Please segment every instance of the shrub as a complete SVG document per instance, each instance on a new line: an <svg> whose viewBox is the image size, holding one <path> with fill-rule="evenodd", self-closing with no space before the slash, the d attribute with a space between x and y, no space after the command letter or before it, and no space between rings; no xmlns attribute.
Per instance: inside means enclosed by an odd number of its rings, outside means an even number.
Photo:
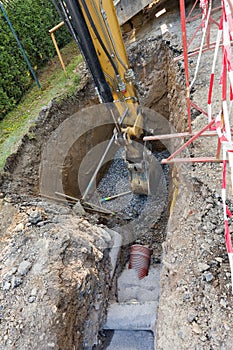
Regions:
<svg viewBox="0 0 233 350"><path fill-rule="evenodd" d="M49 29L58 24L61 20L54 7L51 1L47 0L16 0L12 1L2 1L4 7L18 37L26 53L31 64L35 70L45 64L48 60L54 56L56 52L49 34ZM32 80L28 67L19 48L12 32L1 10L0 12L0 21L1 22L0 37L0 119L16 105L30 85ZM56 34L56 38L59 46L62 47L71 40L71 36L64 26Z"/></svg>

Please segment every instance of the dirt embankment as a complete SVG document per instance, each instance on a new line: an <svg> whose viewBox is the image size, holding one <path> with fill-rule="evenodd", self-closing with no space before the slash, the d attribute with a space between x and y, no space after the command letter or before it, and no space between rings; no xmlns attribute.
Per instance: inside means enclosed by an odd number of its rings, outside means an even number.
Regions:
<svg viewBox="0 0 233 350"><path fill-rule="evenodd" d="M1 333L1 349L70 349L90 339L95 339L98 329L95 329L95 323L91 318L103 320L104 314L100 311L105 309L108 298L110 265L108 255L104 252L111 239L105 231L88 223L84 218L75 217L69 208L37 200L24 202L20 204L11 224L4 232L4 238L1 242Z"/></svg>
<svg viewBox="0 0 233 350"><path fill-rule="evenodd" d="M4 173L1 178L1 197L0 201L1 225L1 286L0 290L1 336L0 348L9 350L14 349L91 349L97 340L98 328L104 318L109 295L114 293L110 278L111 266L106 248L112 245L112 238L98 225L99 219L94 216L80 217L80 212L74 211L70 206L48 202L36 197L39 191L39 168L42 150L52 131L56 129L61 122L81 108L96 102L93 86L86 74L76 97L58 104L54 102L43 110L30 131L33 137L25 136L18 151L7 160ZM230 271L224 244L223 223L220 193L221 183L221 166L213 164L202 164L178 167L178 171L173 173L176 198L167 228L167 237L163 245L164 249L157 337L157 348L163 350L173 349L214 350L231 350L232 309L232 302L230 279ZM158 29L164 20L149 22L148 26L140 32L147 37L143 40L137 39L129 47L130 60L136 72L138 89L142 103L146 106L155 109L166 116L177 131L183 130L185 122L185 96L182 63L178 65L173 60L173 54L181 50L180 29L177 8L167 12L167 25L172 22L174 30L173 34L158 35ZM208 55L201 67L201 75L194 96L205 105L206 89L209 78L206 66L211 66L212 56ZM213 151L214 142L197 140L189 151L189 155L194 156ZM198 130L205 122L204 116L193 113L193 130ZM197 24L193 23L188 29L191 33ZM176 148L175 144L171 142L170 147Z"/></svg>
<svg viewBox="0 0 233 350"><path fill-rule="evenodd" d="M17 153L8 158L2 179L1 190L2 194L1 205L2 226L1 231L1 299L2 320L1 349L57 349L90 348L97 343L98 330L105 316L109 296L114 294L114 282L112 288L110 279L111 265L106 248L113 244L112 238L96 224L100 221L91 215L87 216L88 221L83 218L77 218L77 212L66 205L47 202L37 197L39 190L39 169L43 147L53 131L68 117L81 108L96 103L93 85L85 74L82 83L76 97L58 103L54 101L42 111L29 132L34 138L24 137ZM171 83L167 75L170 49L160 39L153 38L148 49L146 40L132 46L129 52L130 58L136 72L140 97L146 106L158 109L168 117L169 111L166 86ZM178 69L171 79L179 80Z"/></svg>

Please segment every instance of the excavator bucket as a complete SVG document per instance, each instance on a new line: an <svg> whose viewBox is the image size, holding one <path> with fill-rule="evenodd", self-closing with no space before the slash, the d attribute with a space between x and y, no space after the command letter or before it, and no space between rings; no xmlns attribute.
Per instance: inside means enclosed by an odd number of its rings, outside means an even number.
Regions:
<svg viewBox="0 0 233 350"><path fill-rule="evenodd" d="M144 167L142 168L133 166L133 169L129 167L128 167L130 178L130 188L133 193L144 195L156 195L159 189L160 185L160 179L161 181L163 175L161 172L161 168L158 162L154 158L153 160L146 163Z"/></svg>
<svg viewBox="0 0 233 350"><path fill-rule="evenodd" d="M163 176L163 172L160 164L158 160L154 156L145 146L143 147L138 144L141 147L138 147L134 142L134 146L129 146L126 150L126 161L129 174L130 188L133 193L144 195L155 195L158 191L161 184L160 183ZM134 157L134 155L137 155L138 151L140 152L143 149L141 157Z"/></svg>
<svg viewBox="0 0 233 350"><path fill-rule="evenodd" d="M142 10L147 6L153 2L152 0L115 0L114 3L116 9L118 20L120 25L122 25L125 23Z"/></svg>

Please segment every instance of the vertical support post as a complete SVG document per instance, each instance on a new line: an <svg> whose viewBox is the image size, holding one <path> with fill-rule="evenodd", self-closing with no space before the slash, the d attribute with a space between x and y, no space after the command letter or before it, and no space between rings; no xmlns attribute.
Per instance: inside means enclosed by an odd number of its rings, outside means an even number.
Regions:
<svg viewBox="0 0 233 350"><path fill-rule="evenodd" d="M64 21L60 23L56 26L50 30L49 31L52 40L57 53L59 59L63 69L66 75L66 69L61 53L56 41L55 34L54 36L54 31L55 31L60 28L60 27L64 25Z"/></svg>
<svg viewBox="0 0 233 350"><path fill-rule="evenodd" d="M62 57L58 46L56 41L54 33L50 33L52 40L59 58L60 62L65 73L66 75L67 71L66 73L66 68Z"/></svg>
<svg viewBox="0 0 233 350"><path fill-rule="evenodd" d="M23 56L32 75L39 89L41 88L41 86L33 68L32 67L24 49L18 37L10 20L1 2L0 3L0 9L1 9L4 16L8 24L15 39Z"/></svg>
<svg viewBox="0 0 233 350"><path fill-rule="evenodd" d="M219 136L218 139L217 144L216 159L220 159L221 146L221 142Z"/></svg>
<svg viewBox="0 0 233 350"><path fill-rule="evenodd" d="M208 49L210 45L210 29L211 17L211 13L209 19L209 20L206 33L206 45ZM208 6L207 8L207 14L208 12ZM211 2L210 7L212 4ZM206 5L209 6L209 5L210 4ZM207 17L208 17L208 16L206 13ZM205 18L206 20L206 17Z"/></svg>
<svg viewBox="0 0 233 350"><path fill-rule="evenodd" d="M180 14L181 18L182 36L183 47L184 65L185 72L186 88L186 98L188 117L188 130L191 134L192 131L191 122L191 110L190 91L189 78L188 59L187 43L186 30L186 23L185 6L185 2L184 0L180 0Z"/></svg>

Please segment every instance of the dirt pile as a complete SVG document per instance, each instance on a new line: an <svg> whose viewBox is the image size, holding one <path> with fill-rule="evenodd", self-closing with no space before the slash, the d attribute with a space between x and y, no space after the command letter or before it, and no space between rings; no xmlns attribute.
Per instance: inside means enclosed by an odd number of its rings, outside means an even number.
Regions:
<svg viewBox="0 0 233 350"><path fill-rule="evenodd" d="M230 350L232 345L230 330L232 326L231 284L228 257L225 250L224 233L224 226L222 214L222 205L220 195L203 183L199 176L191 179L181 190L185 195L185 199L179 196L175 209L170 218L164 252L161 292L158 320L158 349L223 349Z"/></svg>
<svg viewBox="0 0 233 350"><path fill-rule="evenodd" d="M47 202L29 195L37 195L39 190L39 167L42 149L50 134L65 119L82 107L96 102L93 86L86 75L76 99L63 101L59 105L55 102L43 111L32 128L33 138L25 137L17 153L8 159L1 181L1 229L1 286L0 290L1 312L1 349L64 349L91 349L97 340L98 329L104 317L111 287L110 267L107 246L112 242L111 237L96 224L99 220L95 216L87 219L76 216L70 207ZM224 240L222 207L220 195L221 189L221 164L196 164L178 167L173 173L174 194L164 247L158 319L158 328L156 338L158 350L232 350L231 331L233 326L230 277L230 270ZM154 108L168 118L176 131L184 130L186 112L183 64L173 62L173 55L179 53L181 48L181 35L178 10L173 3L170 10L168 5L166 18L154 19L134 34L134 43L129 44L130 60L135 71L141 101L147 107ZM211 67L212 55L208 53L201 65L196 88L191 93L205 107L209 77L206 67ZM187 153L190 157L206 154L213 155L216 140L197 139ZM206 123L206 117L193 111L193 127L196 132ZM172 29L161 36L160 28L163 24ZM188 31L192 33L196 26L196 22L189 24ZM153 239L156 235L157 226L150 228ZM156 125L151 133L161 127ZM170 147L177 148L175 142ZM196 64L193 59L193 71ZM229 200L230 210L233 205Z"/></svg>
<svg viewBox="0 0 233 350"><path fill-rule="evenodd" d="M59 102L54 101L42 110L30 132L33 137L25 136L16 154L8 158L2 180L1 216L2 220L1 235L1 286L0 293L2 313L2 334L1 343L2 349L73 349L74 345L78 349L91 349L97 342L98 332L104 319L110 294L114 297L114 283L111 287L111 266L106 245L110 245L109 237L106 232L104 238L101 228L96 226L99 219L88 215L88 223L85 219L76 217L77 212L66 205L57 205L35 197L39 192L39 168L43 147L54 129L68 117L84 106L93 104L96 100L93 88L86 73L76 97ZM168 110L166 92L168 79L166 74L168 62L166 45L155 38L151 43L150 49L146 49L146 40L131 48L131 59L137 71L141 98L154 107L159 105L162 111L168 116ZM160 82L154 90L151 86L158 78ZM160 261L160 255L154 254L155 263ZM156 60L155 52L159 52L160 58ZM138 62L141 51L145 52ZM155 245L155 237L150 240ZM140 237L141 243L145 239ZM154 71L153 66L157 67Z"/></svg>
<svg viewBox="0 0 233 350"><path fill-rule="evenodd" d="M99 323L105 316L104 312L109 295L111 263L106 249L111 246L111 236L104 229L91 224L84 218L77 217L70 208L37 200L20 203L17 210L10 208L15 212L11 224L4 232L4 237L1 241L1 257L0 261L1 283L0 301L1 307L1 349L68 349L79 348L81 343L91 348L95 341L98 333ZM9 204L2 202L2 208L7 207L10 211Z"/></svg>

